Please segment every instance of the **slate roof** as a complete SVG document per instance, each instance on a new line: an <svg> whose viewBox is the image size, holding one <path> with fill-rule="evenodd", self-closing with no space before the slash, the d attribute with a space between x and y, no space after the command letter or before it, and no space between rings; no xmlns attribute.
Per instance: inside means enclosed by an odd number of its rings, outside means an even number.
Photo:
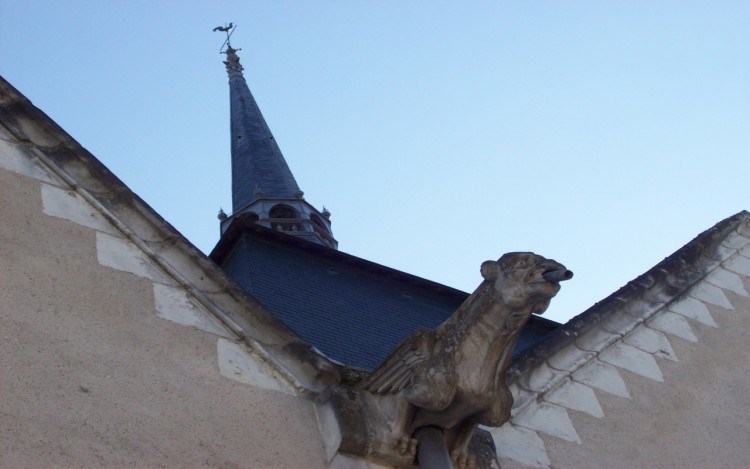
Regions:
<svg viewBox="0 0 750 469"><path fill-rule="evenodd" d="M295 199L301 191L274 138L241 72L229 73L231 130L232 175L232 193L233 211L237 211L253 201L255 189L260 189L266 198L278 198ZM235 53L234 58L238 61Z"/></svg>
<svg viewBox="0 0 750 469"><path fill-rule="evenodd" d="M210 256L233 278L295 332L330 358L346 365L368 370L374 369L403 339L420 327L435 329L468 297L467 293L340 252L316 245L254 224L240 218L232 224ZM560 324L534 316L520 334L515 354L534 344Z"/></svg>

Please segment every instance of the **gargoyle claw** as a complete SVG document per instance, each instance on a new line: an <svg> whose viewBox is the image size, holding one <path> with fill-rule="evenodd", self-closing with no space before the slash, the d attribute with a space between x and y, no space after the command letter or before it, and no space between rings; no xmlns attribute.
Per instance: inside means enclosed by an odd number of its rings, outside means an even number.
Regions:
<svg viewBox="0 0 750 469"><path fill-rule="evenodd" d="M418 443L416 439L404 436L397 440L395 445L398 452L402 455L416 456L417 443Z"/></svg>
<svg viewBox="0 0 750 469"><path fill-rule="evenodd" d="M476 465L476 456L465 451L461 450L456 450L451 453L451 459L455 468L458 469L474 469Z"/></svg>

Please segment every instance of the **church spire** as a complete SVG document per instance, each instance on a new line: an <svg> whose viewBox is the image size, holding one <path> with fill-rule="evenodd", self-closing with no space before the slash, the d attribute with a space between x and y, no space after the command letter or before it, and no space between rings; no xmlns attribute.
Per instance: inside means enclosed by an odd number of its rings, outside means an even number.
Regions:
<svg viewBox="0 0 750 469"><path fill-rule="evenodd" d="M225 49L226 59L225 63L229 79L230 100L232 180L232 192L233 214L221 222L222 234L238 215L251 216L259 224L336 249L338 244L332 235L328 211L320 212L304 200L303 195L266 122L245 80L237 51L227 40Z"/></svg>
<svg viewBox="0 0 750 469"><path fill-rule="evenodd" d="M225 52L227 58L225 62L229 78L230 96L233 211L239 210L255 200L258 193L265 197L293 199L302 197L302 193L273 136L244 78L237 51L229 45Z"/></svg>

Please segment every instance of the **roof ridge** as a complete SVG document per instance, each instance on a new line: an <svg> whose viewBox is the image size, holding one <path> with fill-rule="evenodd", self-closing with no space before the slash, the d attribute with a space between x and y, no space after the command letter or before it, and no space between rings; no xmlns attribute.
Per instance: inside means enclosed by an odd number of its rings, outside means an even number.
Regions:
<svg viewBox="0 0 750 469"><path fill-rule="evenodd" d="M517 357L508 373L508 382L515 390L516 400L513 413L518 413L533 400L534 395L548 392L560 385L566 376L594 360L599 353L619 343L631 332L668 306L683 298L690 289L719 267L722 263L739 254L739 249L750 244L750 213L742 211L718 223L702 233L659 263L587 310L552 332L543 340L526 350Z"/></svg>

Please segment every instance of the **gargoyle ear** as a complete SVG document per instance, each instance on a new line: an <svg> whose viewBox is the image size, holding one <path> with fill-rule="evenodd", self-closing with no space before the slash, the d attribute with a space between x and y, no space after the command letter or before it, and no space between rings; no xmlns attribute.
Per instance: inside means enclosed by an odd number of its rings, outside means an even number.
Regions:
<svg viewBox="0 0 750 469"><path fill-rule="evenodd" d="M495 280L498 276L500 269L498 263L494 261L489 260L482 263L480 270L482 277L487 280Z"/></svg>

